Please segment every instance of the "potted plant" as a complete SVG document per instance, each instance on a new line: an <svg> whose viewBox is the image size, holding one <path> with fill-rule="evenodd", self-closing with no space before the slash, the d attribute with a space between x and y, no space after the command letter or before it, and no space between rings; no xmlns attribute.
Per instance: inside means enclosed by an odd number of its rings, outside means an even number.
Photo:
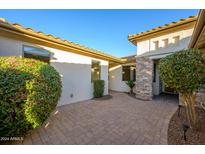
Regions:
<svg viewBox="0 0 205 154"><path fill-rule="evenodd" d="M133 94L133 89L135 85L135 82L133 80L129 80L125 83L129 86L130 90L130 94Z"/></svg>

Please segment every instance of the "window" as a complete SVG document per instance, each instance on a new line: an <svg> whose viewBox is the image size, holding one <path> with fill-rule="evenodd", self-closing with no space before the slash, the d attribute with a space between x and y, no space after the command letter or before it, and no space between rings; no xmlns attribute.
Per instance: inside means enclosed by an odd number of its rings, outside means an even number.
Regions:
<svg viewBox="0 0 205 154"><path fill-rule="evenodd" d="M131 67L131 80L136 81L136 67Z"/></svg>
<svg viewBox="0 0 205 154"><path fill-rule="evenodd" d="M154 44L154 50L158 49L159 47L159 41L155 41L153 42Z"/></svg>
<svg viewBox="0 0 205 154"><path fill-rule="evenodd" d="M123 81L127 81L130 80L130 66L123 66L122 69L122 77Z"/></svg>
<svg viewBox="0 0 205 154"><path fill-rule="evenodd" d="M173 41L175 42L172 42L176 44L179 43L180 37L179 36L175 36L174 38L173 36Z"/></svg>
<svg viewBox="0 0 205 154"><path fill-rule="evenodd" d="M98 80L100 80L100 62L96 61L92 61L91 72L91 81Z"/></svg>
<svg viewBox="0 0 205 154"><path fill-rule="evenodd" d="M123 66L122 69L122 81L126 81L131 80L136 81L136 68L133 66Z"/></svg>
<svg viewBox="0 0 205 154"><path fill-rule="evenodd" d="M50 53L49 51L42 48L35 47L29 46L23 46L23 56L27 58L31 58L46 62L47 63L49 63L50 59Z"/></svg>
<svg viewBox="0 0 205 154"><path fill-rule="evenodd" d="M163 47L167 47L169 42L168 43L168 39L164 39L163 42Z"/></svg>

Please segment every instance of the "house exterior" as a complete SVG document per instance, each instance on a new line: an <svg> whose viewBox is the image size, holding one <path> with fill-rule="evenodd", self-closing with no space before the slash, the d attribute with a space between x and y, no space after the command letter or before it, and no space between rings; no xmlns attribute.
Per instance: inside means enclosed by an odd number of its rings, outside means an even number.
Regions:
<svg viewBox="0 0 205 154"><path fill-rule="evenodd" d="M128 35L128 40L132 43L137 46L136 67L136 97L140 99L147 100L152 100L153 96L158 95L163 92L164 93L174 93L173 89L164 86L159 77L158 63L160 59L166 56L183 49L187 49L192 36L197 17L195 16L190 16L190 17L158 27L147 31L132 35Z"/></svg>
<svg viewBox="0 0 205 154"><path fill-rule="evenodd" d="M193 34L191 40L189 44L189 48L197 48L205 53L205 10L203 9L199 12L198 16L194 29ZM203 88L201 89L200 89L197 95L197 100L198 104L200 104L205 110L205 89Z"/></svg>
<svg viewBox="0 0 205 154"><path fill-rule="evenodd" d="M104 80L105 84L104 95L108 95L108 71L109 63L111 62L119 64L123 63L122 59L83 46L64 40L55 37L51 35L47 35L42 32L36 32L30 28L25 28L18 24L12 24L1 18L0 21L0 56L10 56L31 57L35 58L37 57L53 66L60 74L62 78L62 95L58 104L59 105L63 105L80 101L90 99L93 97L93 85L92 80L99 79Z"/></svg>
<svg viewBox="0 0 205 154"><path fill-rule="evenodd" d="M25 28L18 24L13 24L8 22L4 19L0 18L0 56L17 56L31 58L35 58L37 57L53 66L61 75L63 84L62 95L58 104L58 106L90 99L93 97L93 80L100 79L105 81L104 95L107 95L109 89L114 91L125 92L131 91L125 82L129 80L135 80L135 85L134 90L137 98L145 100L152 100L153 96L158 95L161 93L175 93L172 89L164 86L159 77L158 63L161 58L183 49L191 48L195 47L205 51L205 41L204 36L205 32L204 27L204 10L201 10L198 17L193 16L174 22L140 33L128 36L128 40L132 43L137 46L137 50L136 55L118 58L90 48L85 47L51 35L47 35L42 32L37 32L30 28Z"/></svg>
<svg viewBox="0 0 205 154"><path fill-rule="evenodd" d="M136 55L133 55L124 57L121 58L127 60L122 64L118 64L114 63L113 65L111 62L109 69L109 89L113 91L124 92L129 92L130 90L130 89L126 83L126 81L131 80L135 81L136 77Z"/></svg>

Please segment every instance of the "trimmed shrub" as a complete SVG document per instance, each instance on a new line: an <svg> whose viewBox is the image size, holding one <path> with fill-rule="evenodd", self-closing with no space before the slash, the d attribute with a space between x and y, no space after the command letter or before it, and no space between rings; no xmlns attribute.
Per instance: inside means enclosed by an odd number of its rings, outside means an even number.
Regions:
<svg viewBox="0 0 205 154"><path fill-rule="evenodd" d="M95 98L102 97L104 93L104 80L95 80L94 79L93 84L94 89L93 94Z"/></svg>
<svg viewBox="0 0 205 154"><path fill-rule="evenodd" d="M58 72L51 66L46 63L37 60L17 57L0 57L0 136L22 136L26 134L31 129L39 127L49 116L56 106L61 93L61 80Z"/></svg>
<svg viewBox="0 0 205 154"><path fill-rule="evenodd" d="M186 50L183 50L168 56L160 60L159 67L160 73L160 77L163 81L164 85L172 88L176 91L180 93L182 97L183 103L186 108L187 118L191 128L196 128L197 124L197 120L195 111L196 97L197 91L204 86L205 82L205 56L200 50L196 49L190 49Z"/></svg>

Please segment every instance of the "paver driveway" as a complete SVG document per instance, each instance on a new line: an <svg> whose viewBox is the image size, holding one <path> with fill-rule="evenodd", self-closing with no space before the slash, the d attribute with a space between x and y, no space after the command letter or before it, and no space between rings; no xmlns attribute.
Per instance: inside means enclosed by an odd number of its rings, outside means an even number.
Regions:
<svg viewBox="0 0 205 154"><path fill-rule="evenodd" d="M23 144L167 144L167 133L169 120L177 108L177 100L169 97L161 97L152 101L141 101L122 93L111 92L112 98L103 100L90 100L64 106L58 107L52 115L41 128L34 130L31 134L27 136L23 142Z"/></svg>

